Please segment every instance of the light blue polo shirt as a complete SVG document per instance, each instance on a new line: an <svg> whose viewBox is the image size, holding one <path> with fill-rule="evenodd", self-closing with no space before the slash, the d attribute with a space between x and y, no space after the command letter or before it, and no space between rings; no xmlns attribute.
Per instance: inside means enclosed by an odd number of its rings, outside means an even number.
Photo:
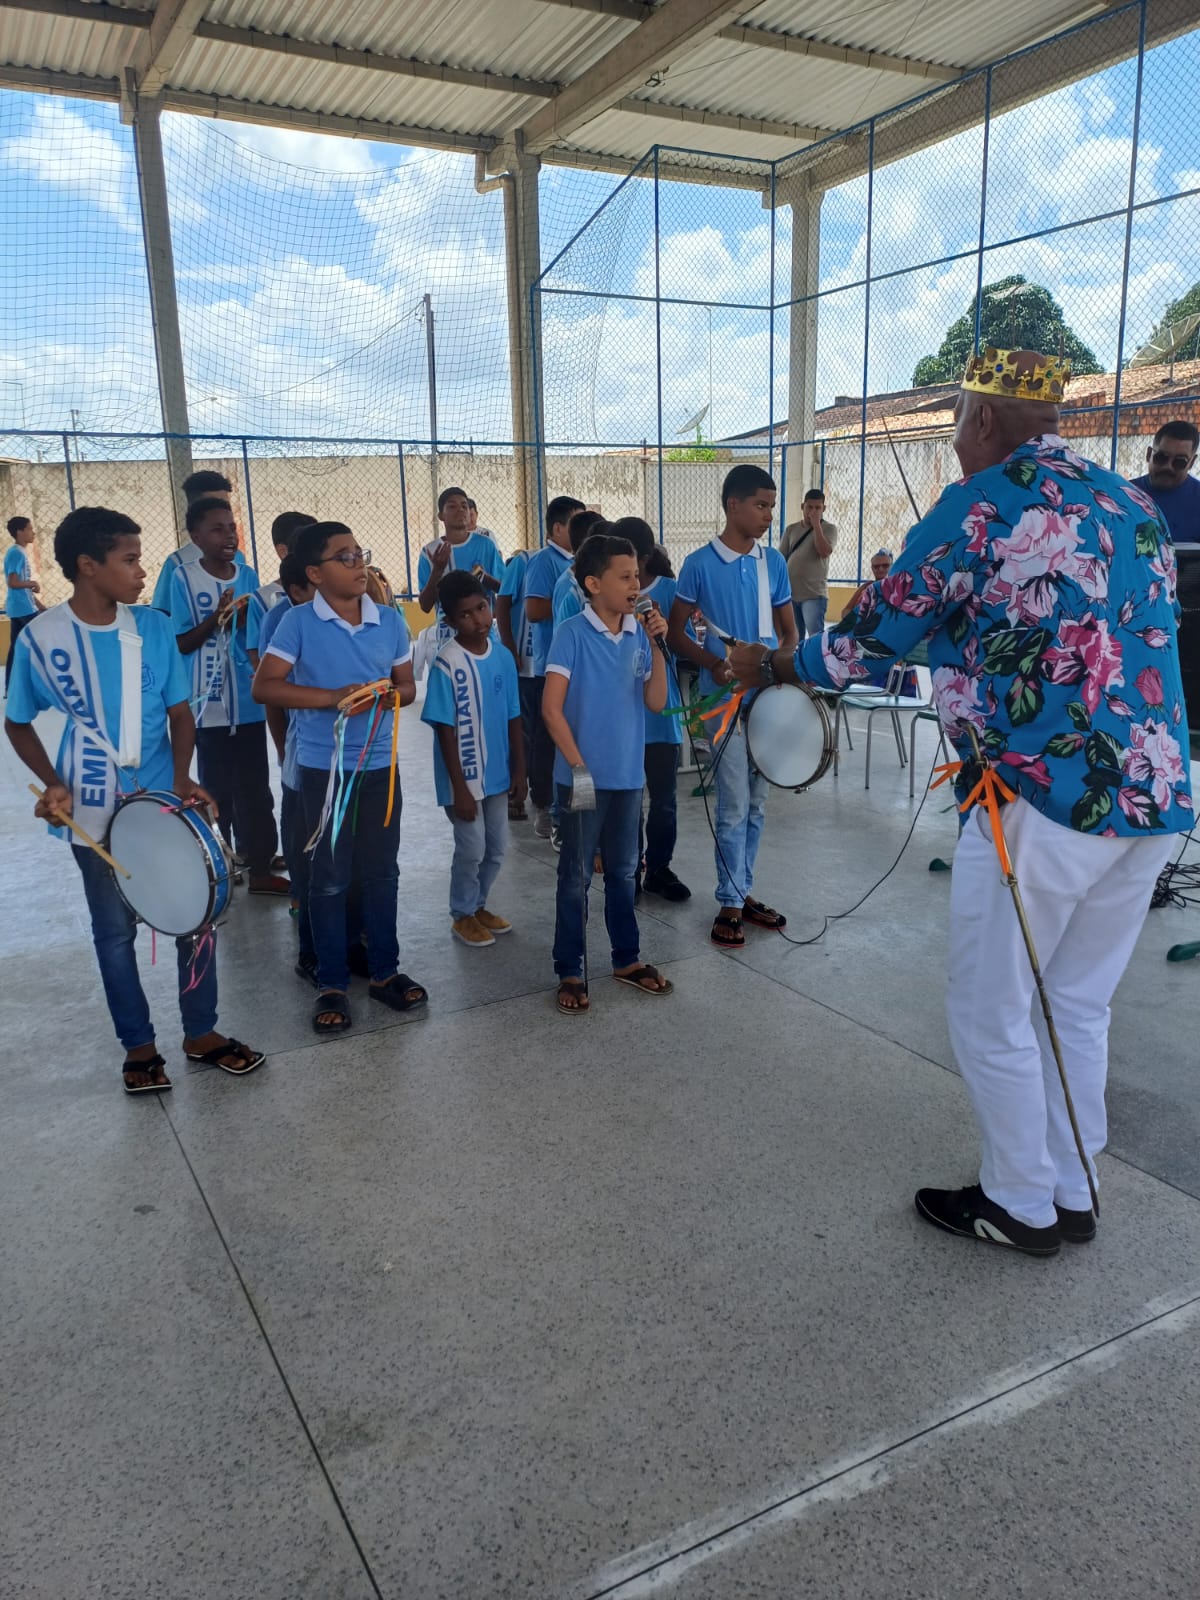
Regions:
<svg viewBox="0 0 1200 1600"><path fill-rule="evenodd" d="M94 791L115 781L118 793L136 789L174 790L174 765L169 736L168 709L188 702L190 675L168 618L148 606L130 607L142 644L141 677L141 763L136 769L117 774L109 760L99 760L86 748L79 722L68 716L55 762L56 770L75 797L77 817L86 818L87 806L111 803L112 793L98 797ZM114 747L119 743L122 690L122 666L118 622L103 626L85 624L68 612L66 601L27 624L16 641L6 715L15 724L30 724L43 709L62 709L63 701L49 686L63 683L60 665L50 659L54 624L67 612L74 625L76 643L71 655L82 661L88 651L96 667L94 677L81 670L80 681L66 686L67 695L81 704L87 718L100 726ZM70 840L67 830L50 827L51 834Z"/></svg>
<svg viewBox="0 0 1200 1600"><path fill-rule="evenodd" d="M248 652L258 648L256 618L248 605L245 626L231 627L228 635L229 685L224 684L224 644L215 633L186 659L192 671L192 703L198 728L235 727L264 721L266 711L251 698L253 671ZM170 616L176 635L186 633L209 617L216 608L224 591L231 588L236 598L253 595L260 585L256 571L245 564L236 567L232 580L220 580L208 574L198 560L178 565L172 578Z"/></svg>
<svg viewBox="0 0 1200 1600"><path fill-rule="evenodd" d="M770 603L772 608L791 604L791 592L786 563L779 551L760 542L749 556L738 553L717 539L686 556L677 580L676 598L700 609L707 620L728 636L777 648L779 642L773 627L769 633L760 634L758 603L758 561L766 560ZM703 648L721 658L726 654L723 644L710 627ZM707 668L700 669L699 688L703 696L719 688Z"/></svg>
<svg viewBox="0 0 1200 1600"><path fill-rule="evenodd" d="M490 638L482 657L464 650L451 662L439 651L430 669L421 720L435 729L433 747L436 797L441 806L453 805L453 791L436 732L438 724L458 728L460 755L465 777L481 776L484 797L507 793L511 785L509 722L521 716L515 663L510 652Z"/></svg>
<svg viewBox="0 0 1200 1600"><path fill-rule="evenodd" d="M525 601L532 597L553 601L554 590L558 580L573 560L572 552L550 542L530 559L525 582ZM546 674L548 654L554 632L553 619L532 624L534 647L534 677L542 677Z"/></svg>
<svg viewBox="0 0 1200 1600"><path fill-rule="evenodd" d="M670 744L678 746L682 744L682 723L681 718L653 712L647 707L645 711L645 736L647 744ZM650 598L664 617L669 619L671 609L676 593L677 583L675 579L663 576L653 580L642 593ZM673 658L667 663L668 689L667 706L678 706L681 702L676 668Z"/></svg>
<svg viewBox="0 0 1200 1600"><path fill-rule="evenodd" d="M299 766L296 747L296 714L294 710L287 710L287 728L285 736L284 756L281 766L281 781L285 787L294 790L299 788ZM258 649L260 657L265 653L283 616L292 609L292 603L284 593L279 601L265 614L259 632Z"/></svg>
<svg viewBox="0 0 1200 1600"><path fill-rule="evenodd" d="M31 574L26 549L14 542L5 553L4 562L5 583L4 588L5 613L11 619L34 615L37 609L31 590L24 588L8 588L7 578L11 576L23 581L29 581Z"/></svg>
<svg viewBox="0 0 1200 1600"><path fill-rule="evenodd" d="M552 599L552 608L553 622L555 629L570 616L580 614L584 606L583 594L575 577L572 563L557 580Z"/></svg>
<svg viewBox="0 0 1200 1600"><path fill-rule="evenodd" d="M613 635L589 604L579 615L567 619L555 632L546 667L547 675L558 674L569 679L563 711L576 743L597 788L619 790L641 789L644 784L645 717L644 686L652 671L651 641L633 616L624 617L621 633ZM555 784L571 785L571 771L561 753L556 751L554 770Z"/></svg>
<svg viewBox="0 0 1200 1600"><path fill-rule="evenodd" d="M525 581L531 553L519 549L507 563L499 594L512 602L510 620L512 636L520 659L519 676L532 678L533 674L533 644L532 625L527 620L525 608Z"/></svg>
<svg viewBox="0 0 1200 1600"><path fill-rule="evenodd" d="M180 566L197 561L201 558L200 548L189 538L188 542L168 555L156 581L151 603L154 608L170 614L172 601L172 584L174 575ZM235 565L240 566L245 564L244 554L239 548L233 557Z"/></svg>
<svg viewBox="0 0 1200 1600"><path fill-rule="evenodd" d="M391 677L393 668L411 661L412 650L403 616L393 608L379 608L365 593L361 599L361 622L354 626L339 618L319 592L312 602L287 610L275 627L266 652L291 664L290 681L301 686L333 689ZM335 707L320 709L295 709L292 714L297 728L297 754L300 767L328 771L334 747L334 727L338 714ZM366 771L390 766L394 711L386 712L363 766ZM347 719L344 746L345 765L355 767L363 750L372 718L366 712Z"/></svg>
<svg viewBox="0 0 1200 1600"><path fill-rule="evenodd" d="M457 570L471 572L477 564L490 576L499 580L503 577L505 566L504 559L493 539L477 531L468 536L466 541L460 545L452 545L450 559L445 571ZM418 593L423 589L433 571L431 559L424 548L420 552L418 563Z"/></svg>

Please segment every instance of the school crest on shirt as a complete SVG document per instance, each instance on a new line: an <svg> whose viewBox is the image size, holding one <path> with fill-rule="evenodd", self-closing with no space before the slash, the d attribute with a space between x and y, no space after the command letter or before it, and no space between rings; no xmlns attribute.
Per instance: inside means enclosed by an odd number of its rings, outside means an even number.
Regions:
<svg viewBox="0 0 1200 1600"><path fill-rule="evenodd" d="M651 665L651 659L646 649L639 647L633 654L632 658L633 668L633 674L638 681L644 679Z"/></svg>
<svg viewBox="0 0 1200 1600"><path fill-rule="evenodd" d="M153 671L151 667L148 663L144 663L142 670L142 689L144 693L153 690L155 686L155 680Z"/></svg>

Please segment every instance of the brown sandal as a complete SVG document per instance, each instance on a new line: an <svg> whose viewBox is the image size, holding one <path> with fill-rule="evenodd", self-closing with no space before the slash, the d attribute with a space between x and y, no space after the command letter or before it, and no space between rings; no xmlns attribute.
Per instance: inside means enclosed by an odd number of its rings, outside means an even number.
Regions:
<svg viewBox="0 0 1200 1600"><path fill-rule="evenodd" d="M586 1013L591 1006L586 986L581 978L565 978L559 981L556 999L557 1009L562 1015L575 1016ZM563 1004L566 996L575 997L575 1004L571 1005Z"/></svg>
<svg viewBox="0 0 1200 1600"><path fill-rule="evenodd" d="M752 898L747 898L743 910L744 919L754 925L781 932L787 925L786 917L774 909Z"/></svg>
<svg viewBox="0 0 1200 1600"><path fill-rule="evenodd" d="M734 949L744 948L746 943L742 918L740 915L728 916L719 914L714 921L710 934L711 943L721 948Z"/></svg>
<svg viewBox="0 0 1200 1600"><path fill-rule="evenodd" d="M654 965L642 964L625 973L612 972L615 981L635 987L639 992L657 997L669 995L673 992L673 985L670 980L666 980Z"/></svg>

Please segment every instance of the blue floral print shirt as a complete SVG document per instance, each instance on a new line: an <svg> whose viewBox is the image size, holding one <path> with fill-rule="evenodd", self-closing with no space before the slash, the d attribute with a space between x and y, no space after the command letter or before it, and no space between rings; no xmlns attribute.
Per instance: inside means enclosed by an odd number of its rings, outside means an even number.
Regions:
<svg viewBox="0 0 1200 1600"><path fill-rule="evenodd" d="M902 555L884 580L868 586L848 619L798 648L795 666L801 679L837 690L886 679L889 669L927 637L935 700L943 728L965 761L973 756L967 729L973 727L986 754L1009 785L1051 820L1081 832L1117 836L1188 831L1193 821L1187 733L1176 633L1175 558L1166 525L1153 502L1129 481L1077 455L1057 435L1030 439L999 464L951 485L909 535Z"/></svg>

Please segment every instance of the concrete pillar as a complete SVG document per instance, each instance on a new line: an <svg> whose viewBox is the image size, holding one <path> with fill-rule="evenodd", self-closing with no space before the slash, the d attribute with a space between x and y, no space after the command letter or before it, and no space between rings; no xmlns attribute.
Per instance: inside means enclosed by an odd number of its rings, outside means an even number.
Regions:
<svg viewBox="0 0 1200 1600"><path fill-rule="evenodd" d="M517 451L517 506L519 542L526 548L537 548L540 542L545 477L541 383L541 328L540 303L530 290L540 275L540 229L538 191L540 159L515 150L506 164L513 178L505 203L510 203L514 245L510 255L519 292L519 349L513 348L510 329L510 355L514 376L514 433L527 447Z"/></svg>
<svg viewBox="0 0 1200 1600"><path fill-rule="evenodd" d="M133 132L163 428L167 434L184 436L167 440L166 451L175 514L177 543L183 545L187 537L183 520L184 503L179 485L192 471L190 432L160 125L161 104L155 100L138 100L133 123Z"/></svg>
<svg viewBox="0 0 1200 1600"><path fill-rule="evenodd" d="M776 187L776 205L789 205L792 213L788 411L788 442L811 441L815 430L815 415L818 301L803 297L816 294L819 287L819 250L822 191L810 191L803 173L781 179ZM819 481L820 446L806 445L803 449L789 447L787 462L787 504L777 524L782 527L799 518L801 502L806 489Z"/></svg>

